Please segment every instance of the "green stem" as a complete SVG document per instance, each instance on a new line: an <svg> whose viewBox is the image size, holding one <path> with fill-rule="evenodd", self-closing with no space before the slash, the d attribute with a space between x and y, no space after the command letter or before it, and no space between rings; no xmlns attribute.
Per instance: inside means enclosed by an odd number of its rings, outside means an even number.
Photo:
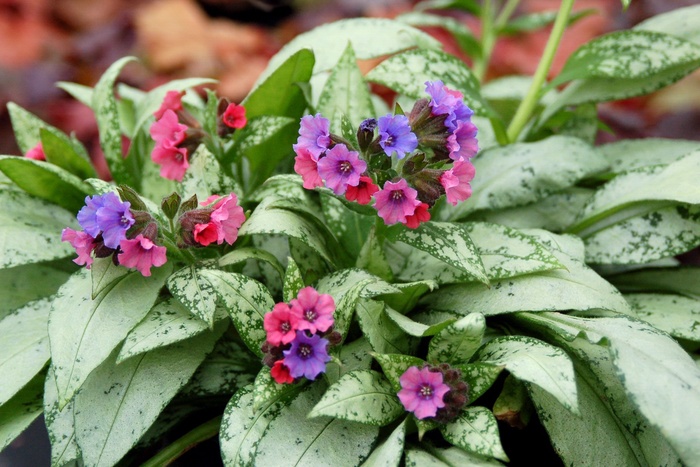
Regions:
<svg viewBox="0 0 700 467"><path fill-rule="evenodd" d="M474 73L478 80L482 82L486 73L495 41L495 32L493 20L493 9L492 0L484 0L481 12L482 28L481 41L482 55L479 61L474 64Z"/></svg>
<svg viewBox="0 0 700 467"><path fill-rule="evenodd" d="M564 32L575 0L562 0L562 4L555 21L548 41L527 95L518 108L507 130L508 137L511 142L515 142L529 120L539 100L543 85L545 82L555 55Z"/></svg>
<svg viewBox="0 0 700 467"><path fill-rule="evenodd" d="M219 431L222 419L222 415L215 418L197 427L180 438L159 452L153 457L143 464L142 467L146 467L167 466L186 452L200 443L216 435Z"/></svg>
<svg viewBox="0 0 700 467"><path fill-rule="evenodd" d="M495 26L497 31L503 28L514 12L518 5L520 0L508 0L508 1L499 14L495 22Z"/></svg>

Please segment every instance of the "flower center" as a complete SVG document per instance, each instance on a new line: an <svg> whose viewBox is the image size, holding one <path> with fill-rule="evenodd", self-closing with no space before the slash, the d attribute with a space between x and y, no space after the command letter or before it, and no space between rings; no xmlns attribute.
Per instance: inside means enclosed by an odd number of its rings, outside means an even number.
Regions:
<svg viewBox="0 0 700 467"><path fill-rule="evenodd" d="M317 314L314 309L309 309L304 311L304 319L305 319L310 322L314 322L317 317Z"/></svg>
<svg viewBox="0 0 700 467"><path fill-rule="evenodd" d="M297 351L297 355L301 358L304 359L308 359L313 353L313 348L311 345L307 344L300 344Z"/></svg>
<svg viewBox="0 0 700 467"><path fill-rule="evenodd" d="M402 202L405 197L403 190L395 190L391 193L390 197L392 201L397 202Z"/></svg>
<svg viewBox="0 0 700 467"><path fill-rule="evenodd" d="M285 333L289 332L291 329L291 324L288 322L283 322L280 327L281 330Z"/></svg>
<svg viewBox="0 0 700 467"><path fill-rule="evenodd" d="M346 174L347 174L352 171L352 164L348 161L341 161L339 165L339 169L341 173Z"/></svg>
<svg viewBox="0 0 700 467"><path fill-rule="evenodd" d="M421 397L425 399L429 399L432 397L433 393L433 387L430 385L422 385L419 391L420 398Z"/></svg>
<svg viewBox="0 0 700 467"><path fill-rule="evenodd" d="M120 222L122 226L129 226L130 221L126 216L125 214L121 216Z"/></svg>
<svg viewBox="0 0 700 467"><path fill-rule="evenodd" d="M390 135L386 137L384 143L387 146L392 146L394 143L394 136Z"/></svg>

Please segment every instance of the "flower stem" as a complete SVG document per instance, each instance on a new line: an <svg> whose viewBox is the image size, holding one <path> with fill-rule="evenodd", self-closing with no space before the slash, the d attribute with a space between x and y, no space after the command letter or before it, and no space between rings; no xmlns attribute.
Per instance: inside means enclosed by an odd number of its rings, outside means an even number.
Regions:
<svg viewBox="0 0 700 467"><path fill-rule="evenodd" d="M200 443L218 434L223 416L219 416L195 428L159 452L153 457L143 464L142 467L146 467L167 466L186 452Z"/></svg>
<svg viewBox="0 0 700 467"><path fill-rule="evenodd" d="M507 133L509 140L512 142L516 141L535 109L555 55L564 32L575 0L563 0L554 24L548 41L530 87L526 96L518 108L515 115L508 128Z"/></svg>
<svg viewBox="0 0 700 467"><path fill-rule="evenodd" d="M502 29L510 18L517 7L520 0L508 0L508 1L499 14L495 22L495 26L497 30Z"/></svg>
<svg viewBox="0 0 700 467"><path fill-rule="evenodd" d="M481 11L482 32L481 37L481 43L482 55L479 61L475 62L473 71L478 80L482 82L486 73L495 41L495 36L492 0L484 0Z"/></svg>

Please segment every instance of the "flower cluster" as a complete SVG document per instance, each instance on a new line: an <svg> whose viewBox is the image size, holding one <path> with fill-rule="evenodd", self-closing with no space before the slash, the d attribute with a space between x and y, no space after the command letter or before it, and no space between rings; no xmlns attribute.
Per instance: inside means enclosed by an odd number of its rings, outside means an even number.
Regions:
<svg viewBox="0 0 700 467"><path fill-rule="evenodd" d="M85 206L78 212L77 219L83 230L79 231L68 228L63 229L61 240L71 243L78 255L74 262L89 268L93 262L93 253L97 258L112 257L115 264L139 270L143 276L151 276L151 266L159 267L166 263L166 248L155 243L158 235L158 228L153 218L146 211L132 210L129 202L122 201L116 193L109 192L102 195L88 196L85 200Z"/></svg>
<svg viewBox="0 0 700 467"><path fill-rule="evenodd" d="M182 181L185 173L189 166L189 158L207 135L197 120L183 107L182 98L185 92L169 91L166 95L160 107L154 114L156 120L150 128L150 135L156 143L150 157L155 163L161 166L160 175L165 178L173 180ZM236 129L242 128L246 125L245 108L222 99L219 103L218 110L218 130L219 136L226 136Z"/></svg>
<svg viewBox="0 0 700 467"><path fill-rule="evenodd" d="M231 245L236 241L239 229L245 220L245 215L243 209L238 203L238 198L234 192L224 196L213 195L201 203L202 208L183 209L178 221L180 228L181 246L207 246L213 243L220 245L224 242ZM192 204L196 205L197 201L195 196Z"/></svg>
<svg viewBox="0 0 700 467"><path fill-rule="evenodd" d="M406 410L413 413L419 419L431 418L433 420L444 423L448 422L456 418L469 400L468 391L469 387L462 379L460 370L451 367L447 364L433 365L426 364L421 368L414 366L408 368L399 379L400 384L402 389L398 392L398 397Z"/></svg>
<svg viewBox="0 0 700 467"><path fill-rule="evenodd" d="M326 363L331 360L328 351L329 344L340 342L340 335L333 331L335 304L332 296L318 293L313 287L306 287L300 290L296 298L291 300L289 304L282 302L277 304L264 316L264 328L267 334L266 342L262 345L262 350L265 354L264 363L270 367L273 379L279 384L292 383L297 378L303 377L312 380L325 371Z"/></svg>
<svg viewBox="0 0 700 467"><path fill-rule="evenodd" d="M337 195L344 195L347 200L367 205L371 203L387 225L401 223L412 229L430 219L430 209L441 195L445 195L448 203L454 205L471 197L470 183L476 173L470 159L478 152L477 127L470 121L474 112L462 101L462 94L445 86L441 81L426 82L426 92L431 97L418 100L409 115L386 115L377 119L371 118L362 122L357 132L357 149L345 138L330 133L330 121L320 114L304 116L301 120L298 141L293 147L296 154L294 171L302 176L304 189L326 186Z"/></svg>

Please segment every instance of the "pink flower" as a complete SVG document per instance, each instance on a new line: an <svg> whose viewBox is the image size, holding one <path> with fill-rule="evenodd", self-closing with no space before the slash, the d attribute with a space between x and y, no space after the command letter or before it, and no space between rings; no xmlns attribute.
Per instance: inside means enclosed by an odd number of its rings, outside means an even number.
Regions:
<svg viewBox="0 0 700 467"><path fill-rule="evenodd" d="M475 174L474 166L470 162L459 160L454 162L453 167L443 173L440 177L440 182L445 189L447 202L454 206L459 202L468 199L472 193L471 187L469 182L474 178Z"/></svg>
<svg viewBox="0 0 700 467"><path fill-rule="evenodd" d="M477 127L470 121L459 121L454 131L447 139L447 147L450 151L449 156L452 160L462 160L471 159L478 152Z"/></svg>
<svg viewBox="0 0 700 467"><path fill-rule="evenodd" d="M196 242L203 246L207 246L212 243L218 241L218 232L219 230L214 222L210 222L205 224L196 224L193 231L193 235Z"/></svg>
<svg viewBox="0 0 700 467"><path fill-rule="evenodd" d="M188 127L179 123L176 115L172 110L168 109L164 111L162 118L153 123L150 129L151 137L157 142L151 154L151 158L156 164L161 165L160 174L162 177L173 180L182 181L185 173L189 165L187 158L187 152L186 148L178 147L185 139L185 133Z"/></svg>
<svg viewBox="0 0 700 467"><path fill-rule="evenodd" d="M302 176L303 182L303 187L306 189L313 189L318 186L323 186L323 182L318 172L318 158L312 154L312 152L302 146L294 145L293 147L297 155L295 159L294 171L298 174Z"/></svg>
<svg viewBox="0 0 700 467"><path fill-rule="evenodd" d="M89 270L93 260L91 254L95 247L93 237L83 231L76 231L70 228L66 228L62 230L61 240L69 242L75 249L78 257L72 261L79 265L85 265Z"/></svg>
<svg viewBox="0 0 700 467"><path fill-rule="evenodd" d="M294 378L291 376L289 368L283 363L283 360L276 361L271 369L270 373L273 379L279 384L288 384L294 382Z"/></svg>
<svg viewBox="0 0 700 467"><path fill-rule="evenodd" d="M231 193L220 200L215 204L214 209L211 215L211 220L216 226L218 231L217 240L217 244L222 244L224 241L229 244L233 244L236 241L239 229L245 220L245 215L242 207L237 204L238 200L234 193Z"/></svg>
<svg viewBox="0 0 700 467"><path fill-rule="evenodd" d="M409 228L414 229L418 227L422 222L426 222L430 220L431 216L428 210L429 206L425 203L420 203L416 208L414 214L406 216L406 221L403 223Z"/></svg>
<svg viewBox="0 0 700 467"><path fill-rule="evenodd" d="M232 103L227 107L222 116L222 120L225 125L231 128L240 129L244 127L247 123L247 119L245 114L246 110L243 106Z"/></svg>
<svg viewBox="0 0 700 467"><path fill-rule="evenodd" d="M422 203L416 199L417 197L417 192L414 188L409 187L405 179L401 179L396 183L389 181L385 182L383 189L374 194L375 204L379 216L382 217L387 225L391 225L399 222L406 223L406 217L414 215L416 208Z"/></svg>
<svg viewBox="0 0 700 467"><path fill-rule="evenodd" d="M450 387L443 382L443 375L439 372L432 372L427 368L419 369L415 365L407 369L402 375L399 380L402 389L398 392L398 396L401 402L407 411L412 412L419 419L423 419L436 416L437 409L445 406L443 396L450 391Z"/></svg>
<svg viewBox="0 0 700 467"><path fill-rule="evenodd" d="M373 194L379 191L379 187L375 184L371 178L367 176L361 176L357 186L348 186L345 196L348 201L357 201L358 204L365 205L369 204Z"/></svg>
<svg viewBox="0 0 700 467"><path fill-rule="evenodd" d="M151 137L159 144L167 141L171 143L175 146L183 142L185 138L185 133L188 127L185 125L179 123L178 118L174 111L167 109L164 112L161 118L157 120L151 125L150 132Z"/></svg>
<svg viewBox="0 0 700 467"><path fill-rule="evenodd" d="M264 328L267 333L267 342L274 346L286 345L292 342L295 338L300 318L287 304L283 303L277 303L271 311L265 314L264 319Z"/></svg>
<svg viewBox="0 0 700 467"><path fill-rule="evenodd" d="M326 186L332 190L337 195L344 194L348 186L357 186L359 182L361 174L367 169L367 165L365 161L360 159L358 153L354 151L349 151L347 147L343 144L337 144L333 148L326 152L326 156L322 158L318 161L318 173L325 182Z"/></svg>
<svg viewBox="0 0 700 467"><path fill-rule="evenodd" d="M34 160L44 161L46 160L46 156L43 150L42 142L40 142L28 151L25 155L26 158Z"/></svg>
<svg viewBox="0 0 700 467"><path fill-rule="evenodd" d="M151 266L159 267L166 263L166 248L155 244L149 239L140 234L132 239L125 239L120 242L120 247L122 252L118 254L118 260L120 264L128 268L133 268L139 270L143 276L151 276Z"/></svg>
<svg viewBox="0 0 700 467"><path fill-rule="evenodd" d="M160 120L165 112L165 111L170 110L174 112L183 110L181 98L185 95L185 91L178 91L172 90L167 92L162 103L160 107L154 114L156 120Z"/></svg>
<svg viewBox="0 0 700 467"><path fill-rule="evenodd" d="M335 305L333 297L327 294L319 294L314 288L309 286L300 290L296 299L292 299L290 303L292 313L298 317L297 330L307 330L314 334L318 331L325 332L334 324L333 314L335 310Z"/></svg>

